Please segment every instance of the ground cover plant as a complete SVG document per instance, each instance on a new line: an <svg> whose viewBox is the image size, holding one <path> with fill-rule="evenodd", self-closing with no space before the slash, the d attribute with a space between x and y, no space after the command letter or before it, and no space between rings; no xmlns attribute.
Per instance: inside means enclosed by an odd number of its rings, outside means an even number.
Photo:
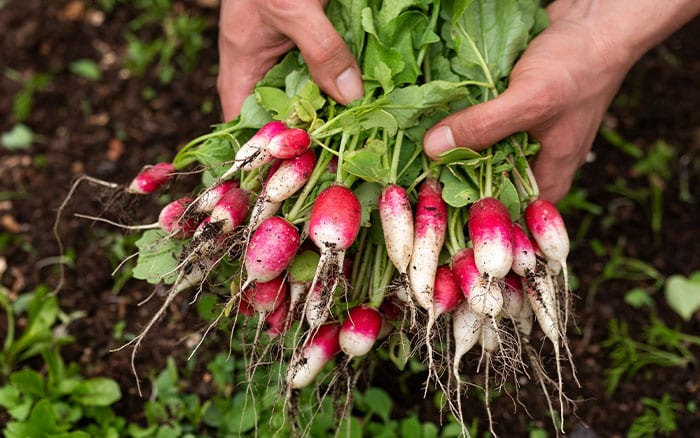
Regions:
<svg viewBox="0 0 700 438"><path fill-rule="evenodd" d="M641 124L648 117L634 105L635 100L650 98L628 91L613 110L613 119L607 121L608 126L614 126L632 144L651 153L655 148L649 147L662 135L670 146L679 151L679 156L670 158L671 165L685 172L659 173L658 168L637 166L628 172L623 165L642 156L623 153L616 155L615 148L604 142L604 147L598 149L598 163L609 163L605 166L590 167L587 171L607 175L613 165L619 170L612 174L625 175L624 184L611 185L609 190L601 183L607 179L592 177L581 182L588 192L575 191L561 206L574 205L581 209L563 209L572 235L573 252L568 261L574 275L570 280L575 293L587 299L588 284L595 283L597 291L591 301L591 307L581 307L584 303L574 298L571 304L578 306L577 319L583 332L568 330L579 373L585 375L580 391L566 370L563 377L568 393L582 398L577 413L594 431L607 423L607 429L624 435L637 417L643 418L633 433L670 433L672 421L677 421L680 433L692 423L693 378L688 373L692 358L680 363L669 373L653 364L633 374L625 375L611 396L604 396L606 370L611 362L607 359L609 350L595 347L610 335L607 331L611 312L634 328L630 335L636 342L658 342L640 336L636 328L648 325L648 313L639 311L622 301L623 294L626 302L640 305L663 318L669 327L675 328L678 321L666 305L661 292L676 298L687 295L693 288L694 281L691 275L696 268L692 256L685 256L683 268L674 268L674 260L689 252L674 239L661 239L655 243L646 240L647 233L651 235L647 218L653 218L655 233L681 232L694 229L684 224L692 223L694 208L691 204L679 204L675 194L682 193L687 184L684 175L692 182L696 174L692 153L683 152L688 145L692 151L693 140L686 129L665 130L663 123L660 131L653 131L650 126ZM259 364L255 376L266 375L265 351L254 351L249 347L257 332L258 314L266 311L262 306L253 310L252 316L236 319L235 339L246 349L231 356L241 361L219 359L224 370L234 363L241 372L239 381L227 389L232 391L230 399L247 406L255 399L258 416L245 414L245 429L239 419L235 423L223 424L220 419L230 417L226 410L226 398L217 399L214 387L208 383L206 366L213 354L228 350L231 318L227 315L219 320L220 330L210 330L202 344L190 360L184 358L193 351L209 323L219 315L220 305L231 298L230 281L236 277L236 267L221 272L225 261L217 265L217 277L211 277L197 297L197 306L189 305L197 288L182 292L172 299L173 304L145 338L135 357L137 370L142 381L144 395L155 394L155 376L162 375L159 369L167 369L167 376L159 379L156 401L162 402L161 407L153 405L144 411L137 408L149 399L137 397L134 377L130 374L129 351L109 353L137 335L159 308L165 298L157 293L148 303L139 306L135 305L149 296L153 289L137 282L120 283L118 294L114 294L109 275L119 261L132 252L134 247L127 248L127 252L114 258L115 266L109 266L106 259L99 256L108 242L117 242L119 238L109 237L108 233L124 233L106 224L92 224L84 218L76 218L72 213L103 217L122 224L153 224L158 218L153 206L157 209L181 197L196 198L215 178L200 180L200 174L189 174L178 171L177 176L154 195L132 200L140 206L130 205L126 215L119 213L111 216L112 211L96 204L94 190L81 187L76 191L77 196L65 211L60 224L67 250L60 260L66 263L66 285L57 297L66 309L85 309L87 318L72 320L67 327L71 334L78 337L79 342L65 345L60 352L69 358L66 362L79 361L85 373L94 375L105 374L118 380L126 401L117 402L116 408L120 413L134 419L146 428L155 421L172 434L183 433L194 430L225 433L234 430L252 434L256 429L248 429L250 424L261 423L260 434L269 423L269 412L280 413L278 406L272 411L267 410L269 400L259 393L250 398L239 395L246 384L246 357ZM203 119L193 120L188 124L190 132L175 131L167 121L178 115L168 110L157 131L148 131L150 113L158 115L169 92L178 95L184 91L175 81L172 87L157 85L161 80L156 76L149 93L140 93L141 85L117 75L117 69L101 63L102 79L91 79L68 68L61 70L55 60L50 68L37 64L38 71L51 71L52 77L58 77L60 82L43 85L32 91L36 113L23 120L35 133L34 139L28 143L30 149L13 149L2 157L4 163L16 162L17 167L2 167L10 170L9 179L3 179L3 200L10 200L10 215L18 220L20 229L3 236L3 256L7 256L12 268L3 278L3 283L14 291L23 289L16 279L24 278L30 284L46 274L54 275L57 270L49 258L57 254L50 237L31 234L42 222L32 211L45 211L46 207L36 204L42 197L24 197L25 185L51 172L59 158L74 160L73 176L82 172L78 157L85 156L86 173L127 185L130 179L144 163L153 163L172 160L174 144L184 144L201 132L209 122ZM420 310L416 312L416 321L426 323L424 327L417 325L415 331L420 334L392 343L388 349L377 346L361 361L355 358L353 363L366 364L371 369L363 370L357 382L359 386L350 423L353 429L360 424L372 427L373 433L412 430L410 418L418 418L426 436L431 436L432 425L444 424L449 430L454 424L445 413L449 411L444 402L434 400L432 387L425 398L422 390L428 374L420 360L427 357L424 345L428 316ZM89 135L78 136L86 128L75 124L68 131L72 133L71 150L67 158L61 147L61 136L50 130L57 117L41 118L41 112L48 98L58 95L59 84L72 83L74 91L97 84L101 87L111 83L121 84L131 90L131 105L138 102L149 110L142 119L144 129L129 122L120 122L118 116L114 115L115 125L97 125L105 111L112 115L110 106L105 107L105 100L92 101L91 106L81 105L82 115L90 120L87 126ZM546 402L537 383L533 381L521 381L519 397L529 409L514 409L514 403L502 392L490 391L488 399L493 408L494 430L501 435L515 434L522 435L529 429L545 428L554 434L557 427L549 425ZM464 389L463 407L466 413L465 421L473 435L480 435L489 429L488 414L482 407L484 396L482 390ZM485 369L481 368L476 372L480 351L478 346L459 361L462 382L483 382ZM130 152L115 161L120 164L115 173L114 161L104 158L108 149L96 148L104 153L81 154L81 145L111 144L110 151L118 150L117 141L107 141L113 133ZM440 341L452 342L452 333L444 332L439 323L430 330L437 348L433 352L434 362L448 372L455 362L442 361L447 350L442 350ZM688 320L679 328L684 333L693 333L695 318L690 305L676 304L672 308L689 309L682 316ZM408 360L402 370L395 364L388 362L393 358L400 365L402 347L407 345L416 347L414 358ZM681 69L661 68L669 58L661 58L662 50L652 65L668 74L672 71L681 77L686 77ZM87 50L65 57L66 66L73 60L93 58L99 60L99 55ZM182 101L191 100L195 108L187 114L198 116L201 96L214 93L212 88ZM388 411L380 390L364 391L368 385L382 385L393 400ZM664 203L645 202L646 187L652 187L656 194L663 193ZM330 408L314 413L317 420L332 418L333 407L328 404L332 397L327 397L323 405ZM62 199L70 182L59 189L56 184L49 185L57 192L52 200L44 204L58 206L57 199ZM41 371L39 360L35 359L28 362L15 362L9 367L16 369L31 367ZM565 427L571 432L580 421L568 410L565 414ZM656 392L648 385L638 384L661 378L663 391ZM165 358L169 353L179 356L177 372L173 372L175 364L166 366ZM207 408L199 411L190 395L195 393L202 403L211 400ZM364 238L377 248L384 235L382 233ZM663 277L679 272L685 275L674 277L667 291L663 284ZM75 240L71 237L72 230L79 230L81 236L92 236L100 241L85 239ZM9 76L3 84L12 84L9 90L17 90L17 76ZM54 18L65 11L58 6L53 10L46 10L46 16ZM617 236L628 235L630 229L640 230L634 239L619 240ZM304 391L298 404L300 417L308 419L311 414L302 410ZM204 316L193 309L213 305L213 311ZM543 334L540 327L534 324L533 328L538 346ZM131 242L141 237L141 231L125 233ZM255 194L261 193L267 166L258 179L260 185ZM634 109L635 118L626 118L623 108ZM8 131L14 123L12 118L3 123L3 131ZM266 353L292 352L291 348L275 350L272 346ZM375 209L375 217L370 216L370 224L382 223ZM677 44L668 47L675 53L684 53ZM648 266L653 266L661 275L649 275ZM186 171L204 169L191 162ZM302 264L298 261L290 272L299 273ZM681 340L681 345L690 346L691 357L696 350L694 346ZM556 380L556 373L549 362L546 368ZM552 351L544 351L542 355L550 360L554 357ZM417 191L407 190L412 201L417 198ZM606 265L608 259L616 261L618 269ZM124 20L124 9L120 9L114 14ZM448 315L435 316L438 321L450 320ZM450 300L438 301L439 306L450 306ZM261 333L258 339L264 343L269 335ZM692 183L684 195L694 195ZM303 250L315 252L314 246L307 244ZM356 249L351 247L347 249L346 260ZM598 280L598 274L603 270L608 277ZM434 373L430 376L434 383L436 375L444 378L445 374ZM641 257L646 259L648 267L636 261ZM283 369L271 375L284 378ZM31 162L22 161L24 156L36 157ZM626 295L627 290L631 282L636 289ZM313 429L323 436L322 427L317 425ZM251 136L256 129L249 129L243 137ZM312 265L317 257L306 254ZM338 353L334 362L338 363L344 353ZM596 403L586 402L587 397L595 397ZM137 275L143 276L155 271L146 270ZM144 147L133 148L132 144L144 143ZM177 382L172 392L163 390L173 386L173 382ZM339 167L348 169L347 162L341 162ZM442 420L437 407L444 407ZM42 260L32 271L33 261ZM77 199L89 200L76 206ZM88 11L84 14L86 21L91 12L88 5ZM97 31L89 31L87 35L102 34ZM346 304L339 301L340 308L345 310ZM549 349L549 343L543 342L543 349ZM310 148L318 153L318 144ZM686 121L693 127L692 116ZM162 94L154 99L153 91ZM221 417L212 406L224 413ZM46 231L52 227L44 221ZM598 216L585 216L588 211ZM658 219L662 215L663 219L660 228ZM443 312L436 307L435 315ZM670 398L664 398L665 392L670 393ZM372 271L373 267L369 265L364 269ZM116 274L123 275L125 271L118 270ZM119 133L120 126L128 128ZM661 176L664 180L660 181L654 174ZM671 216L667 212L681 212ZM678 104L686 99L675 99ZM692 75L686 79L692 84ZM287 211L282 205L279 212ZM628 90L637 89L630 84ZM146 240L139 245L149 245ZM8 204L3 203L4 213ZM113 102L121 102L115 96ZM217 119L214 114L208 120ZM649 164L656 162L650 157ZM239 277L242 282L248 277ZM132 116L121 120L132 120ZM384 261L388 264L388 253ZM613 290L622 291L614 295ZM626 345L636 345L630 341ZM528 411L533 419L528 419ZM380 367L371 364L384 364Z"/></svg>

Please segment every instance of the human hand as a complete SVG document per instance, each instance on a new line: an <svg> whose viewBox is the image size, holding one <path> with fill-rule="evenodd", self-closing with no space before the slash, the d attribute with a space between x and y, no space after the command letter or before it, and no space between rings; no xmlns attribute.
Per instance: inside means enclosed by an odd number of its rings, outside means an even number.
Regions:
<svg viewBox="0 0 700 438"><path fill-rule="evenodd" d="M297 46L305 61L314 80L324 92L341 104L346 104L362 96L364 92L360 71L356 61L340 36L335 30L323 11L325 2L317 0L223 0L221 5L219 42L220 68L217 84L225 119L230 120L239 114L242 103L251 92L256 84L278 60L280 56Z"/></svg>
<svg viewBox="0 0 700 438"><path fill-rule="evenodd" d="M578 16L571 17L567 10L554 3L548 10L550 25L545 31L532 41L512 71L508 88L496 99L473 106L445 118L428 131L424 138L424 150L429 157L436 158L443 152L458 146L481 150L516 132L526 131L543 146L534 162L533 169L540 191L540 197L556 202L568 192L576 169L584 163L605 112L633 61L607 38L607 34L596 32L592 23Z"/></svg>

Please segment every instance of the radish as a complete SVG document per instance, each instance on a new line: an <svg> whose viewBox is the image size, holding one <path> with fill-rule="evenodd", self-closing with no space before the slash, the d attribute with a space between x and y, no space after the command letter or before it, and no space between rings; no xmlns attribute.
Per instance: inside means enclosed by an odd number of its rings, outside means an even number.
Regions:
<svg viewBox="0 0 700 438"><path fill-rule="evenodd" d="M271 339L284 333L289 329L291 322L290 314L292 311L290 307L290 299L285 299L272 311L267 314L265 318L265 323L267 327L266 332Z"/></svg>
<svg viewBox="0 0 700 438"><path fill-rule="evenodd" d="M215 185L205 190L197 199L195 203L195 211L208 213L211 212L221 198L232 189L239 187L239 182L236 180L229 180Z"/></svg>
<svg viewBox="0 0 700 438"><path fill-rule="evenodd" d="M135 230L143 230L159 228L164 231L170 236L178 238L189 238L196 234L198 227L197 221L199 215L193 214L189 211L189 207L193 201L193 198L186 197L174 200L164 206L159 213L158 221L150 224L136 225L125 225L102 218L93 216L76 213L76 217L94 220L107 223L124 229Z"/></svg>
<svg viewBox="0 0 700 438"><path fill-rule="evenodd" d="M535 270L536 264L536 250L530 238L529 238L520 224L514 222L513 227L513 256L512 271L520 277L525 277Z"/></svg>
<svg viewBox="0 0 700 438"><path fill-rule="evenodd" d="M341 185L332 185L321 192L318 196L311 211L309 235L311 239L321 251L321 259L326 254L330 253L343 254L353 243L359 231L361 222L361 206L359 200L350 189ZM342 258L337 266L342 266Z"/></svg>
<svg viewBox="0 0 700 438"><path fill-rule="evenodd" d="M298 229L284 218L274 216L265 220L251 236L244 258L244 264L247 275L246 284L254 281L265 282L272 280L282 274L292 262L300 245Z"/></svg>
<svg viewBox="0 0 700 438"><path fill-rule="evenodd" d="M415 228L413 248L408 274L414 297L420 306L432 315L434 311L433 306L433 291L439 256L444 242L447 224L447 215L446 206L441 196L441 186L435 178L429 178L422 184L418 194L415 217ZM430 318L435 318L433 314Z"/></svg>
<svg viewBox="0 0 700 438"><path fill-rule="evenodd" d="M463 293L469 302L471 311L483 316L494 318L498 315L503 306L503 295L500 289L500 283L495 281L490 280L480 273L476 263L475 252L472 248L464 248L453 255L452 262L452 267L454 275Z"/></svg>
<svg viewBox="0 0 700 438"><path fill-rule="evenodd" d="M170 235L181 238L190 237L194 234L197 224L195 217L185 217L187 207L193 202L193 198L181 198L167 204L161 211L159 215L158 221L160 228Z"/></svg>
<svg viewBox="0 0 700 438"><path fill-rule="evenodd" d="M271 169L264 187L252 210L249 228L254 229L265 219L275 214L282 202L293 195L307 183L313 171L316 161L314 153L310 149L298 156L285 160L277 161L278 165L275 169Z"/></svg>
<svg viewBox="0 0 700 438"><path fill-rule="evenodd" d="M265 148L272 157L280 159L289 159L300 155L307 151L311 143L311 139L307 131L299 128L288 128L275 135L270 141Z"/></svg>
<svg viewBox="0 0 700 438"><path fill-rule="evenodd" d="M434 311L436 320L442 314L452 312L461 302L465 298L451 269L448 265L439 266L436 272L434 291Z"/></svg>
<svg viewBox="0 0 700 438"><path fill-rule="evenodd" d="M126 190L128 193L135 194L149 194L154 192L171 180L176 170L172 163L165 162L161 162L154 165L145 167L130 183Z"/></svg>
<svg viewBox="0 0 700 438"><path fill-rule="evenodd" d="M237 188L233 188L224 194L216 204L211 213L211 223L218 223L221 227L220 231L223 233L228 233L232 231L237 227L243 224L248 214L250 202L250 195L248 191Z"/></svg>
<svg viewBox="0 0 700 438"><path fill-rule="evenodd" d="M379 196L378 206L380 218L388 256L401 276L406 276L413 250L414 228L412 208L406 190L398 185L392 184L384 188Z"/></svg>
<svg viewBox="0 0 700 438"><path fill-rule="evenodd" d="M436 274L439 262L439 256L444 243L447 226L447 207L441 196L441 186L435 178L428 178L421 185L418 194L415 217L415 228L412 253L408 271L408 276L412 294L419 306L428 312L428 319L425 332L425 339L429 363L428 368L428 381L432 373L432 347L431 332L436 318L433 298Z"/></svg>
<svg viewBox="0 0 700 438"><path fill-rule="evenodd" d="M296 352L289 364L286 375L286 382L291 389L300 389L309 385L316 377L327 363L340 351L339 336L341 326L337 323L329 323L320 326L318 329L310 333L310 336L304 344L300 351Z"/></svg>
<svg viewBox="0 0 700 438"><path fill-rule="evenodd" d="M562 217L554 204L544 199L536 199L528 204L524 214L526 224L538 246L547 258L557 261L564 267L566 266L566 259L569 253L570 245L568 234Z"/></svg>
<svg viewBox="0 0 700 438"><path fill-rule="evenodd" d="M287 286L282 276L279 276L267 282L253 282L244 292L245 300L250 303L253 309L260 313L266 313L271 312L277 308L287 297Z"/></svg>
<svg viewBox="0 0 700 438"><path fill-rule="evenodd" d="M229 179L234 173L240 170L252 170L258 168L271 161L273 158L266 148L274 136L287 129L286 125L280 121L272 121L263 126L245 143L241 147L236 154L234 164L221 176L221 180Z"/></svg>
<svg viewBox="0 0 700 438"><path fill-rule="evenodd" d="M313 288L309 288L304 307L304 315L310 327L313 329L318 327L324 323L330 314L330 301L333 293L324 293L324 287L322 283L314 283Z"/></svg>
<svg viewBox="0 0 700 438"><path fill-rule="evenodd" d="M382 324L382 318L379 312L374 308L368 305L360 305L351 309L341 327L339 335L339 345L343 352L349 356L354 357L366 355L373 347L379 335Z"/></svg>
<svg viewBox="0 0 700 438"><path fill-rule="evenodd" d="M511 268L513 259L512 222L508 210L502 202L494 198L484 197L473 204L469 210L468 229L474 251L475 262L480 272L488 276L489 280L503 278Z"/></svg>
<svg viewBox="0 0 700 438"><path fill-rule="evenodd" d="M513 272L509 272L507 276L505 277L503 287L503 296L504 302L502 312L510 318L516 318L521 312L524 302L524 298L522 288L521 278Z"/></svg>
<svg viewBox="0 0 700 438"><path fill-rule="evenodd" d="M568 320L570 304L570 294L568 284L568 276L566 260L570 249L570 243L566 227L562 217L555 205L544 199L536 199L528 204L524 215L526 224L539 248L550 262L550 268L554 267L555 274L561 269L564 277L564 300L562 330L565 331L568 324Z"/></svg>
<svg viewBox="0 0 700 438"><path fill-rule="evenodd" d="M453 372L459 381L459 364L462 357L476 345L480 338L484 318L476 313L471 311L468 301L464 301L452 312L453 322L453 336L455 343L455 349L453 361Z"/></svg>
<svg viewBox="0 0 700 438"><path fill-rule="evenodd" d="M311 292L304 307L309 307L308 299L313 299L317 283L321 284L321 306L315 305L319 309L329 308L334 292L339 281L344 263L345 252L354 242L361 226L361 206L359 200L351 190L344 186L336 184L328 187L319 194L312 208L309 223L309 237L320 250L320 258L310 288ZM303 313L307 314L306 308Z"/></svg>

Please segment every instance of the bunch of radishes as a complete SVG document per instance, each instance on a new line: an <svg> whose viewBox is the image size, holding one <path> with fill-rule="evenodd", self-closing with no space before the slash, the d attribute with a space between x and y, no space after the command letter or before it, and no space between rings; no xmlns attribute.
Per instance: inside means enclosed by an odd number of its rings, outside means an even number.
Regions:
<svg viewBox="0 0 700 438"><path fill-rule="evenodd" d="M426 384L435 384L452 396L449 405L461 419L460 396L465 374L484 371L484 381L500 385L529 366L548 398L550 389L558 394L562 412L564 403L561 355L571 359L566 336L570 303L566 270L569 242L564 222L556 207L539 196L527 162L538 149L525 135L515 135L479 154L462 150L431 163L422 153L419 140L436 115L464 104L455 97L486 100L496 95L503 84L462 76L463 82L406 80L401 72L393 74L396 82L380 75L388 64L368 73L383 77L368 84L366 99L344 108L323 97L302 63L294 70L295 58L287 58L244 104L241 116L182 147L172 162L146 167L125 189L131 195L155 193L181 171L204 174L196 192L177 195L162 210L157 223L130 228L149 229L150 244L139 246L138 268L170 286L164 304L138 337L131 342L136 350L145 335L177 295L191 288L198 293L225 289L221 314L212 326L226 318L238 322L257 319L252 339L256 369L269 345L279 345L286 365L285 394L330 380L320 376L325 369L337 377L361 370L362 361L377 360L376 349L401 345L402 356L390 355L400 367L411 357L424 363L428 371ZM459 24L440 14L440 3L428 7L405 5L414 18L423 13L436 34L422 40L418 58L446 68L445 59L476 62L459 50L473 50L453 42L426 50L442 28ZM557 377L551 379L530 340L535 319L553 348ZM351 33L368 41L353 47L375 47L378 34L363 30L372 16L366 11ZM378 20L403 12L372 3ZM523 41L534 35L536 7L523 19L534 26L523 30ZM461 364L471 350L478 361L476 368ZM480 16L482 9L465 5L462 13ZM456 40L469 28L443 32ZM331 0L330 13L350 6ZM470 68L462 68L456 75L472 74ZM279 71L287 72L285 81L278 81ZM519 6L510 13L526 13Z"/></svg>

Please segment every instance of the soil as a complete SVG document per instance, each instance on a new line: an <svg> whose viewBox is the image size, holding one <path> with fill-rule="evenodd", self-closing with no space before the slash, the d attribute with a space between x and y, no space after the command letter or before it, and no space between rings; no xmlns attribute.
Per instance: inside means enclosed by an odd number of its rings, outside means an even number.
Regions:
<svg viewBox="0 0 700 438"><path fill-rule="evenodd" d="M22 88L22 82L41 72L52 74L48 86L34 93L31 111L24 122L37 136L29 148L12 151L0 148L0 236L4 236L0 249L9 267L1 282L17 295L40 284L56 285L58 279L57 256L61 253L52 232L56 215L72 184L80 174L124 184L145 164L169 159L177 148L220 121L216 87L216 5L211 2L173 2L182 10L194 10L206 17L205 44L195 69L177 74L171 83L160 83L155 70L136 77L121 66L127 50L126 30L138 12L131 6L120 6L105 15L94 2L71 1L9 0L0 5L0 28L5 36L0 40L0 132L8 132L17 121L12 109L13 98ZM572 329L571 340L582 388L578 388L567 375L567 393L579 402L576 413L567 412L566 427L573 436L624 436L632 421L643 412L642 398L670 394L684 409L678 415L676 436L700 436L700 418L684 410L689 403L700 403L700 380L696 362L684 368L651 367L630 380L624 380L614 394L606 396L606 370L611 362L603 343L608 337L608 322L614 318L627 321L634 336L649 322L649 311L637 309L624 302L625 293L634 287L651 288L651 281L622 278L604 282L593 297L588 292L605 270L612 249L619 245L623 256L648 262L665 276L700 272L700 254L695 243L700 240L700 184L700 39L700 20L695 20L648 53L630 72L604 123L646 152L658 140L664 140L677 152L670 164L668 180L663 181L661 227L658 234L652 233L648 203L635 203L610 187L620 179L632 190L649 188L649 180L634 169L635 159L600 136L595 141L591 163L584 165L576 182L587 201L602 208L597 216L580 209L566 209L565 218L576 243L568 260L577 284L575 308L579 331ZM114 293L113 263L106 248L113 244L104 228L74 217L74 213L99 215L104 209L104 190L83 182L63 211L58 228L65 249L76 256L65 270L65 281L58 299L65 312L83 311L86 315L68 327L76 342L63 350L66 360L80 363L85 374L109 376L119 382L125 395L115 408L130 421L142 421L142 399L137 395L127 352L109 352L118 345L113 335L118 322L134 333L147 322L159 300L143 306L136 305L152 292L149 284L129 280L118 294ZM151 334L137 356L136 366L142 376L164 367L167 356L186 357L204 324L186 302L179 302ZM525 382L519 390L519 406L506 396L495 399L496 431L502 436L526 436L532 423L523 412L526 407L542 428L550 429L544 401L536 385ZM397 390L395 369L376 373L371 384L387 388L398 402L394 413L417 412L422 420L440 421L431 400ZM668 307L660 290L653 294L654 312L663 322L686 333L700 334L700 316L685 323ZM70 71L72 61L89 58L100 63L102 78L92 81ZM154 219L157 203L143 200L137 209L142 217L129 216L132 223ZM196 369L188 387L206 397L205 373ZM485 418L485 413L477 399L468 401L469 415ZM692 200L680 198L685 187ZM144 392L149 394L148 381L144 380Z"/></svg>

